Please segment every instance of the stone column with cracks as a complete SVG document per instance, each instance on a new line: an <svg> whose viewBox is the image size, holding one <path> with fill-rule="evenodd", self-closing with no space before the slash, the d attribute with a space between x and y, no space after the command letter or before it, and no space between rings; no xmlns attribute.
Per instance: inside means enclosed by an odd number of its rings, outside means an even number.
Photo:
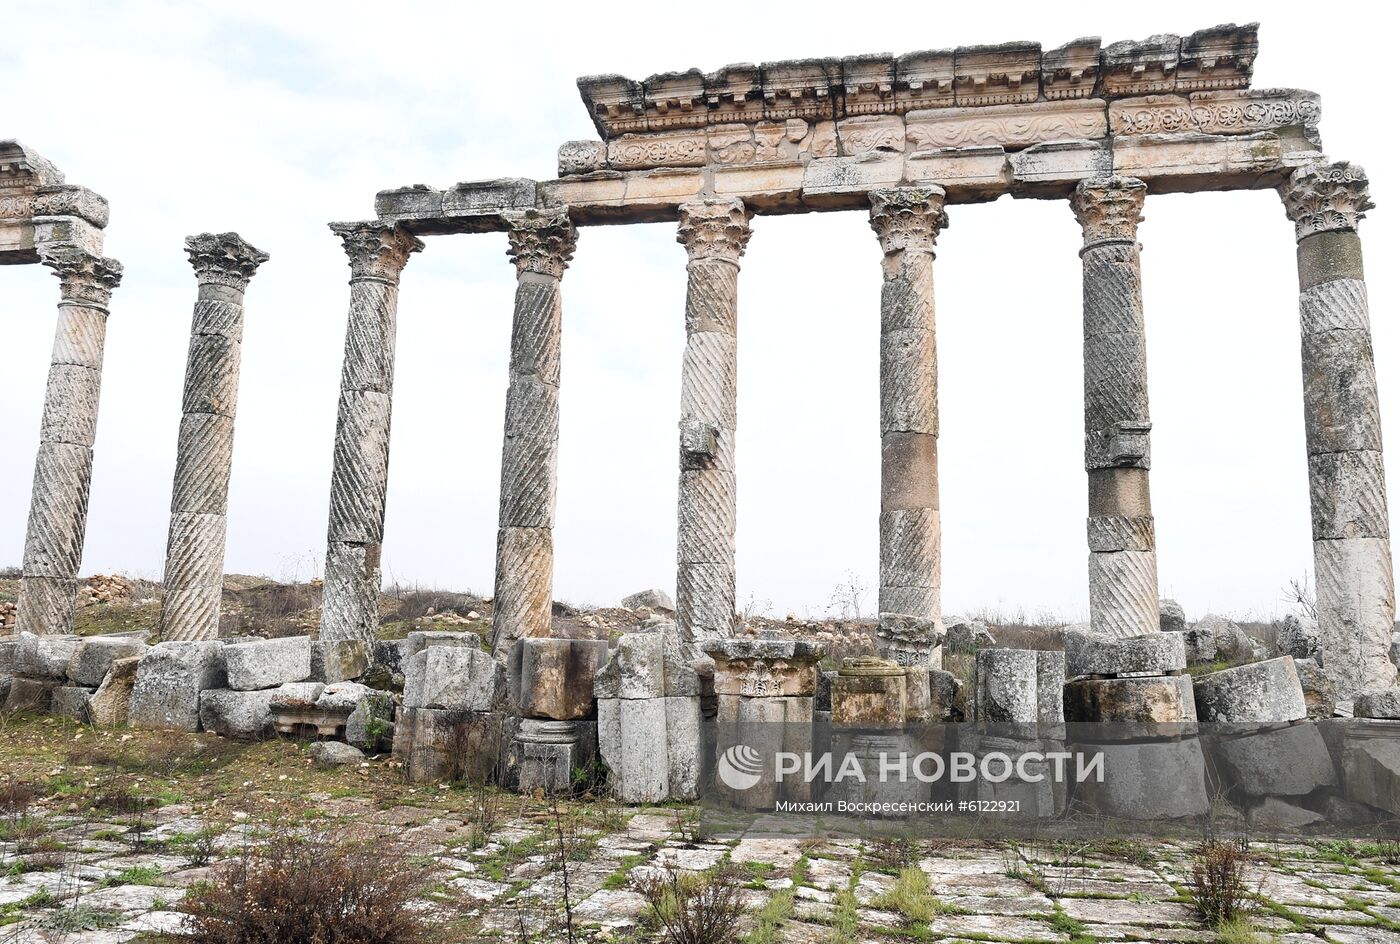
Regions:
<svg viewBox="0 0 1400 944"><path fill-rule="evenodd" d="M926 186L871 191L870 221L883 249L883 282L881 302L881 478L879 611L883 614L896 614L934 621L930 637L941 635L941 533L937 477L938 400L933 275L934 248L937 235L947 225L942 187Z"/></svg>
<svg viewBox="0 0 1400 944"><path fill-rule="evenodd" d="M399 276L411 253L422 250L423 242L390 223L331 223L331 228L343 241L351 269L349 312L335 440L320 636L323 641L361 640L371 649L376 636L381 578L380 561L384 527Z"/></svg>
<svg viewBox="0 0 1400 944"><path fill-rule="evenodd" d="M1364 169L1346 162L1300 168L1279 188L1288 216L1295 222L1300 293L1304 419L1309 476L1317 608L1324 671L1336 686L1338 699L1350 699L1362 689L1393 686L1397 672L1388 655L1396 611L1377 386L1358 224L1372 205Z"/></svg>
<svg viewBox="0 0 1400 944"><path fill-rule="evenodd" d="M60 278L61 288L57 326L41 424L16 617L16 631L38 634L63 634L71 631L76 603L77 580L84 544L108 309L112 292L121 280L122 266L115 260L94 255L74 247L40 249L40 259Z"/></svg>
<svg viewBox="0 0 1400 944"><path fill-rule="evenodd" d="M239 380L244 316L244 293L258 266L270 258L234 233L204 234L186 238L185 246L198 281L198 294L193 314L173 488L161 617L162 641L214 640L218 638L227 520L227 501Z"/></svg>
<svg viewBox="0 0 1400 944"><path fill-rule="evenodd" d="M561 279L576 246L576 232L564 208L519 211L509 217L509 254L517 268L517 276L503 447L493 615L493 654L503 661L518 638L548 636L551 629L553 558L552 531L555 513L559 425L559 387L561 355Z"/></svg>
<svg viewBox="0 0 1400 944"><path fill-rule="evenodd" d="M1150 449L1146 350L1137 223L1141 222L1147 186L1138 179L1117 176L1081 181L1070 200L1082 230L1084 374L1085 466L1088 477L1088 518L1090 623L1093 633L1115 638L1135 637L1160 630L1155 536L1149 489Z"/></svg>
<svg viewBox="0 0 1400 944"><path fill-rule="evenodd" d="M686 344L682 368L678 518L677 620L684 639L692 640L729 637L732 633L736 602L735 537L737 523L735 445L737 414L737 289L740 258L751 235L749 210L738 199L707 199L680 206L678 239L687 249Z"/></svg>

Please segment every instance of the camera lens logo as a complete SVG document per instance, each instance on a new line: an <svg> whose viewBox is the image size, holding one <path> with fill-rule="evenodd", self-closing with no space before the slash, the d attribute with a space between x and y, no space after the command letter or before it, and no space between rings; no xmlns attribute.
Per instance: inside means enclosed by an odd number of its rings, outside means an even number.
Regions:
<svg viewBox="0 0 1400 944"><path fill-rule="evenodd" d="M758 751L746 745L735 745L726 750L718 760L717 771L720 780L731 789L739 791L746 790L756 785L761 778L762 766L761 757Z"/></svg>

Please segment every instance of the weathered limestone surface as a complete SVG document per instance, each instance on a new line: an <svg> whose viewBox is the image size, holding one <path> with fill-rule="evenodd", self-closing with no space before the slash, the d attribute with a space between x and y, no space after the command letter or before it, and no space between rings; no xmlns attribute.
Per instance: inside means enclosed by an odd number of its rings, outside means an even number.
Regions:
<svg viewBox="0 0 1400 944"><path fill-rule="evenodd" d="M546 794L566 793L574 789L574 771L593 769L597 755L597 722L581 720L553 720L533 718L517 718L510 721L510 736L503 760L502 778L509 788L527 794L540 791Z"/></svg>
<svg viewBox="0 0 1400 944"><path fill-rule="evenodd" d="M512 650L508 670L508 695L515 714L519 717L565 721L587 718L593 715L593 691L595 674L608 659L608 645L606 640L526 637L518 640Z"/></svg>
<svg viewBox="0 0 1400 944"><path fill-rule="evenodd" d="M1103 751L1106 776L1101 784L1093 777L1076 786L1076 797L1091 809L1122 819L1171 819L1204 815L1211 807L1205 776L1205 758L1199 741L1194 738L1080 745L1080 750ZM1172 776L1164 777L1162 771L1172 771Z"/></svg>
<svg viewBox="0 0 1400 944"><path fill-rule="evenodd" d="M304 681L311 675L311 639L306 636L279 638L225 644L223 651L230 688L236 691L251 691L276 687L286 683Z"/></svg>
<svg viewBox="0 0 1400 944"><path fill-rule="evenodd" d="M42 636L22 631L18 634L13 657L13 674L32 678L61 680L67 678L69 666L84 644L82 638L74 635Z"/></svg>
<svg viewBox="0 0 1400 944"><path fill-rule="evenodd" d="M677 544L677 623L686 640L729 637L735 612L735 533L737 522L735 435L737 424L737 335L739 262L750 237L750 213L740 200L708 199L680 206L678 238L688 253L685 321L686 345L682 361Z"/></svg>
<svg viewBox="0 0 1400 944"><path fill-rule="evenodd" d="M1194 680L1194 695L1200 721L1267 724L1300 720L1307 716L1307 709L1301 685L1292 658L1287 656L1198 676Z"/></svg>
<svg viewBox="0 0 1400 944"><path fill-rule="evenodd" d="M510 215L509 251L517 270L517 279L503 445L493 618L493 653L503 662L518 638L549 636L551 624L554 526L559 428L559 387L561 340L561 279L576 246L576 232L564 208L523 211Z"/></svg>
<svg viewBox="0 0 1400 944"><path fill-rule="evenodd" d="M127 723L132 693L140 663L142 659L139 655L116 659L112 662L106 676L88 701L88 713L91 723L98 726L117 726Z"/></svg>
<svg viewBox="0 0 1400 944"><path fill-rule="evenodd" d="M396 760L403 765L411 782L449 781L481 782L496 775L503 762L508 734L503 716L496 712L480 713L406 707L399 710L395 723L393 753Z"/></svg>
<svg viewBox="0 0 1400 944"><path fill-rule="evenodd" d="M330 228L342 239L351 267L349 310L335 440L320 637L325 641L355 639L372 648L376 635L389 452L389 438L399 278L410 254L424 248L422 242L391 223L338 223Z"/></svg>
<svg viewBox="0 0 1400 944"><path fill-rule="evenodd" d="M1123 727L1113 729L1117 737L1149 736L1165 732L1152 730L1151 725L1166 724L1176 725L1196 721L1196 713L1191 680L1186 676L1144 676L1119 678L1078 678L1067 683L1064 693L1065 718L1070 722L1115 722Z"/></svg>
<svg viewBox="0 0 1400 944"><path fill-rule="evenodd" d="M1058 724L1065 720L1062 693L1065 683L1066 660L1063 652L988 648L977 651L975 666L975 709L977 722L1012 725Z"/></svg>
<svg viewBox="0 0 1400 944"><path fill-rule="evenodd" d="M942 634L940 590L941 544L937 478L938 405L933 280L934 244L947 219L943 209L944 190L936 186L875 190L871 195L870 223L881 243L884 278L881 299L881 479L879 612L932 620L936 635Z"/></svg>
<svg viewBox="0 0 1400 944"><path fill-rule="evenodd" d="M225 688L227 679L222 644L216 641L190 641L186 642L163 642L151 648L140 661L131 695L128 722L133 727L195 731L199 729L199 703L201 690Z"/></svg>
<svg viewBox="0 0 1400 944"><path fill-rule="evenodd" d="M202 729L227 737L249 739L261 737L272 732L271 704L276 690L240 691L222 689L201 691L199 698L199 718Z"/></svg>
<svg viewBox="0 0 1400 944"><path fill-rule="evenodd" d="M61 288L57 326L40 431L15 628L38 634L61 634L71 630L76 601L77 575L83 552L108 307L112 292L121 281L122 266L114 260L68 246L41 248L40 259L59 277Z"/></svg>
<svg viewBox="0 0 1400 944"><path fill-rule="evenodd" d="M70 659L66 672L69 679L76 685L95 687L102 685L115 661L122 659L141 656L148 648L143 639L126 636L97 636L84 639Z"/></svg>
<svg viewBox="0 0 1400 944"><path fill-rule="evenodd" d="M109 219L108 202L98 194L79 186L67 184L63 173L43 156L15 139L0 140L0 265L40 262L41 249L70 246L100 256L103 243L103 230Z"/></svg>
<svg viewBox="0 0 1400 944"><path fill-rule="evenodd" d="M1160 630L1154 527L1148 485L1150 463L1146 349L1137 229L1147 188L1139 179L1116 176L1080 182L1070 202L1083 230L1083 287L1085 466L1089 479L1089 517L1087 522L1089 553L1090 622L1095 634L1117 638L1138 636Z"/></svg>
<svg viewBox="0 0 1400 944"><path fill-rule="evenodd" d="M1180 633L1154 633L1136 637L1120 638L1106 637L1091 633L1073 631L1065 633L1065 655L1068 676L1146 674L1163 675L1184 670L1187 664L1184 642Z"/></svg>
<svg viewBox="0 0 1400 944"><path fill-rule="evenodd" d="M1339 698L1348 699L1363 689L1394 685L1397 672L1388 652L1395 615L1395 599L1376 378L1358 224L1372 206L1365 171L1346 162L1300 168L1279 190L1297 235L1304 398L1319 635L1323 667L1336 685Z"/></svg>
<svg viewBox="0 0 1400 944"><path fill-rule="evenodd" d="M270 258L234 233L204 234L188 237L184 243L198 281L188 356L171 509L161 619L163 641L218 639L227 517L227 502L239 377L244 316L243 295L258 266Z"/></svg>
<svg viewBox="0 0 1400 944"><path fill-rule="evenodd" d="M687 660L677 631L673 628L654 632L624 633L608 660L595 677L594 692L598 707L598 751L608 770L608 786L620 800L630 803L660 802L669 799L697 799L701 788L701 732L700 679L693 665Z"/></svg>
<svg viewBox="0 0 1400 944"><path fill-rule="evenodd" d="M505 694L505 670L491 655L477 648L439 645L424 648L409 658L405 667L404 707L484 712L498 708Z"/></svg>
<svg viewBox="0 0 1400 944"><path fill-rule="evenodd" d="M867 657L852 657L844 660L832 682L832 724L861 727L898 728L902 726L908 714L905 668L892 660Z"/></svg>
<svg viewBox="0 0 1400 944"><path fill-rule="evenodd" d="M1357 695L1354 702L1353 715L1358 718L1400 720L1400 688L1391 688L1366 690Z"/></svg>
<svg viewBox="0 0 1400 944"><path fill-rule="evenodd" d="M1276 729L1220 740L1214 747L1214 753L1219 760L1227 783L1256 796L1301 796L1320 788L1337 784L1338 778L1331 754L1317 725L1309 723L1299 723Z"/></svg>

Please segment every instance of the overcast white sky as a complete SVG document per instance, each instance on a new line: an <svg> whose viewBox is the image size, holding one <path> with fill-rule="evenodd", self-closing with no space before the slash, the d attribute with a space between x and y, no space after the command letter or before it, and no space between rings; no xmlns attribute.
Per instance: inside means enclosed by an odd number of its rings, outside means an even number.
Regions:
<svg viewBox="0 0 1400 944"><path fill-rule="evenodd" d="M112 203L107 251L127 267L110 322L84 571L161 576L194 279L181 244L191 232L235 230L272 255L249 289L226 570L303 578L321 571L349 268L327 221L371 217L377 189L506 176L552 178L560 142L596 136L573 82L578 75L613 71L632 76L730 63L1035 39L1048 47L1088 33L1112 41L1258 19L1263 23L1254 87L1302 87L1322 93L1326 151L1366 166L1379 208L1363 226L1382 400L1389 430L1400 414L1400 336L1396 324L1393 121L1374 117L1390 87L1390 34L1300 3L852 5L784 2L735 7L619 2L589 9L577 4L187 3L23 4L7 11L0 42L0 137L17 137ZM1282 586L1311 567L1292 230L1273 192L1149 197L1142 230L1161 587L1196 617L1207 611L1280 612ZM986 606L1083 618L1086 609L1078 229L1065 203L1004 200L952 209L937 260L945 606L950 614ZM879 250L863 213L757 218L740 280L739 597L775 614L821 615L849 571L871 588L877 576ZM637 588L674 585L676 440L686 258L670 224L586 229L566 281L556 597L607 606ZM514 271L500 234L433 238L403 276L385 563L386 579L490 593ZM20 562L58 287L45 268L0 267L0 565Z"/></svg>

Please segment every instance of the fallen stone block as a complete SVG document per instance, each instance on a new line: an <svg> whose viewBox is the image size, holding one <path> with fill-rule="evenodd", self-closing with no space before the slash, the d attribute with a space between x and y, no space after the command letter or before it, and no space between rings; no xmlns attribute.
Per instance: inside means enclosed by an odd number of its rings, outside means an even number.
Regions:
<svg viewBox="0 0 1400 944"><path fill-rule="evenodd" d="M17 653L19 642L18 636L11 635L0 637L0 676L13 676L17 666Z"/></svg>
<svg viewBox="0 0 1400 944"><path fill-rule="evenodd" d="M1337 785L1338 779L1330 751L1316 725L1307 722L1216 741L1214 749L1225 783L1241 792L1258 797L1305 795L1317 789Z"/></svg>
<svg viewBox="0 0 1400 944"><path fill-rule="evenodd" d="M320 741L312 744L308 749L308 755L316 767L324 769L360 764L366 760L364 753L352 745L336 741Z"/></svg>
<svg viewBox="0 0 1400 944"><path fill-rule="evenodd" d="M1215 614L1207 614L1192 628L1209 630L1215 646L1215 654L1216 658L1235 663L1247 661L1253 658L1258 644L1234 622Z"/></svg>
<svg viewBox="0 0 1400 944"><path fill-rule="evenodd" d="M495 780L502 765L507 735L505 718L498 712L472 713L420 708L403 708L398 711L394 733L393 756L403 766L410 782L461 782L480 783Z"/></svg>
<svg viewBox="0 0 1400 944"><path fill-rule="evenodd" d="M226 737L244 739L256 739L266 736L272 732L271 704L275 690L241 691L226 689L201 691L199 705L200 723L203 729Z"/></svg>
<svg viewBox="0 0 1400 944"><path fill-rule="evenodd" d="M1180 728L1154 732L1153 725L1185 725L1197 720L1191 680L1186 676L1144 676L1121 678L1079 678L1069 681L1064 688L1065 720L1074 723L1114 722L1114 727L1104 729L1118 738L1143 737L1184 733Z"/></svg>
<svg viewBox="0 0 1400 944"><path fill-rule="evenodd" d="M498 707L505 691L504 673L501 666L484 650L451 646L431 646L416 653L408 659L405 669L404 705L413 708L429 708L462 711L489 711Z"/></svg>
<svg viewBox="0 0 1400 944"><path fill-rule="evenodd" d="M117 726L127 724L132 693L141 659L140 655L113 660L106 676L88 701L88 712L92 724L100 726Z"/></svg>
<svg viewBox="0 0 1400 944"><path fill-rule="evenodd" d="M58 686L53 689L49 711L54 716L67 718L84 723L89 722L88 702L95 689L79 686Z"/></svg>
<svg viewBox="0 0 1400 944"><path fill-rule="evenodd" d="M420 651L433 646L451 646L481 649L481 637L474 633L430 630L428 631L414 631L407 634L405 647L402 649L401 658L404 664Z"/></svg>
<svg viewBox="0 0 1400 944"><path fill-rule="evenodd" d="M613 795L626 804L698 799L701 782L701 751L703 744L699 696L695 695L629 699L617 698L599 698L597 730L599 753L608 771L608 786Z"/></svg>
<svg viewBox="0 0 1400 944"><path fill-rule="evenodd" d="M1162 675L1183 671L1187 665L1185 644L1181 633L1157 633L1121 639L1080 632L1065 633L1066 674L1070 677L1094 675L1109 676L1139 674Z"/></svg>
<svg viewBox="0 0 1400 944"><path fill-rule="evenodd" d="M317 640L311 643L311 665L306 679L328 683L344 681L360 678L369 668L371 662L365 642L357 639L340 639L336 640Z"/></svg>
<svg viewBox="0 0 1400 944"><path fill-rule="evenodd" d="M1317 621L1311 618L1291 614L1285 618L1278 631L1277 642L1279 653L1293 657L1297 661L1317 658L1320 651L1320 639Z"/></svg>
<svg viewBox="0 0 1400 944"><path fill-rule="evenodd" d="M1400 722L1377 720L1363 720L1346 724L1341 747L1344 791L1347 799L1400 816Z"/></svg>
<svg viewBox="0 0 1400 944"><path fill-rule="evenodd" d="M371 660L371 665L394 674L402 675L408 649L408 639L398 639L396 640L377 640L374 645Z"/></svg>
<svg viewBox="0 0 1400 944"><path fill-rule="evenodd" d="M347 719L345 733L346 741L362 750L378 753L390 750L395 738L395 727L394 723L395 703L393 696L386 692L378 692L361 699Z"/></svg>
<svg viewBox="0 0 1400 944"><path fill-rule="evenodd" d="M517 640L511 651L508 674L509 697L515 713L520 717L564 721L586 718L594 714L593 685L595 675L608 658L608 645L606 640L527 637Z"/></svg>
<svg viewBox="0 0 1400 944"><path fill-rule="evenodd" d="M1307 717L1307 708L1299 678L1292 658L1285 656L1199 676L1194 679L1194 693L1198 718L1203 722L1222 722L1246 724L1289 722Z"/></svg>
<svg viewBox="0 0 1400 944"><path fill-rule="evenodd" d="M1183 632L1187 626L1184 609L1177 601L1163 598L1159 600L1159 627L1162 632Z"/></svg>
<svg viewBox="0 0 1400 944"><path fill-rule="evenodd" d="M962 681L950 672L939 669L929 670L930 707L929 712L930 721L937 723L963 721L965 700Z"/></svg>
<svg viewBox="0 0 1400 944"><path fill-rule="evenodd" d="M0 708L2 708L7 700L12 686L13 677L7 674L0 674Z"/></svg>
<svg viewBox="0 0 1400 944"><path fill-rule="evenodd" d="M315 701L316 707L329 711L351 713L367 698L380 694L377 690L356 682L345 681L325 685Z"/></svg>
<svg viewBox="0 0 1400 944"><path fill-rule="evenodd" d="M1353 704L1353 716L1357 718L1391 720L1400 720L1400 686L1391 688L1366 690L1357 695Z"/></svg>
<svg viewBox="0 0 1400 944"><path fill-rule="evenodd" d="M977 652L975 674L976 697L975 701L976 717L979 722L1022 724L1035 722L1038 718L1039 706L1037 687L1037 658L1035 650L983 649Z"/></svg>
<svg viewBox="0 0 1400 944"><path fill-rule="evenodd" d="M1335 685L1316 660L1311 659L1295 660L1295 669L1298 674L1303 691L1309 719L1319 720L1334 717L1337 699Z"/></svg>
<svg viewBox="0 0 1400 944"><path fill-rule="evenodd" d="M1291 834L1299 829L1324 822L1324 815L1275 797L1269 797L1248 812L1248 822L1252 828L1270 832Z"/></svg>
<svg viewBox="0 0 1400 944"><path fill-rule="evenodd" d="M60 685L55 679L34 679L19 677L13 677L10 682L9 690L3 706L3 714L32 713L47 713L50 709L54 690Z"/></svg>
<svg viewBox="0 0 1400 944"><path fill-rule="evenodd" d="M905 671L896 661L874 657L855 657L844 660L832 684L832 724L865 727L897 728L903 725L907 714L907 701Z"/></svg>
<svg viewBox="0 0 1400 944"><path fill-rule="evenodd" d="M132 727L197 731L199 724L199 695L202 690L227 688L227 678L223 656L223 644L216 641L163 642L149 649L141 659L132 691L128 722Z"/></svg>
<svg viewBox="0 0 1400 944"><path fill-rule="evenodd" d="M700 679L691 654L686 653L673 626L669 629L653 632L635 632L621 635L603 667L594 675L593 696L598 699L611 698L639 699L672 696L700 695Z"/></svg>
<svg viewBox="0 0 1400 944"><path fill-rule="evenodd" d="M666 591L659 589L651 589L629 595L621 600L622 607L631 610L647 609L656 612L674 614L676 610L675 602Z"/></svg>
<svg viewBox="0 0 1400 944"><path fill-rule="evenodd" d="M326 687L324 683L318 682L306 681L300 682L285 683L272 691L271 708L293 708L314 707Z"/></svg>
<svg viewBox="0 0 1400 944"><path fill-rule="evenodd" d="M1185 630L1181 633L1185 647L1187 662L1191 665L1209 664L1215 662L1217 657L1217 650L1214 633L1210 627L1197 625Z"/></svg>
<svg viewBox="0 0 1400 944"><path fill-rule="evenodd" d="M286 683L306 680L311 675L311 639L306 636L272 639L262 639L230 644L224 647L229 687L237 691L251 691L273 688Z"/></svg>
<svg viewBox="0 0 1400 944"><path fill-rule="evenodd" d="M1211 806L1205 783L1205 759L1199 742L1194 737L1178 740L1089 744L1076 745L1081 753L1103 752L1105 776L1101 783L1092 777L1074 786L1076 799L1090 809L1109 816L1130 820L1158 820L1204 816Z"/></svg>
<svg viewBox="0 0 1400 944"><path fill-rule="evenodd" d="M67 678L69 664L83 642L82 638L75 635L47 635L41 636L29 633L20 633L14 655L15 665L13 675L26 678L63 680Z"/></svg>
<svg viewBox="0 0 1400 944"><path fill-rule="evenodd" d="M955 620L946 624L943 646L947 653L973 653L980 649L995 646L996 642L987 624L980 620Z"/></svg>
<svg viewBox="0 0 1400 944"><path fill-rule="evenodd" d="M89 687L99 687L107 675L112 663L118 659L141 656L148 648L143 639L127 636L92 636L83 640L72 657L66 671L69 680L75 685Z"/></svg>

